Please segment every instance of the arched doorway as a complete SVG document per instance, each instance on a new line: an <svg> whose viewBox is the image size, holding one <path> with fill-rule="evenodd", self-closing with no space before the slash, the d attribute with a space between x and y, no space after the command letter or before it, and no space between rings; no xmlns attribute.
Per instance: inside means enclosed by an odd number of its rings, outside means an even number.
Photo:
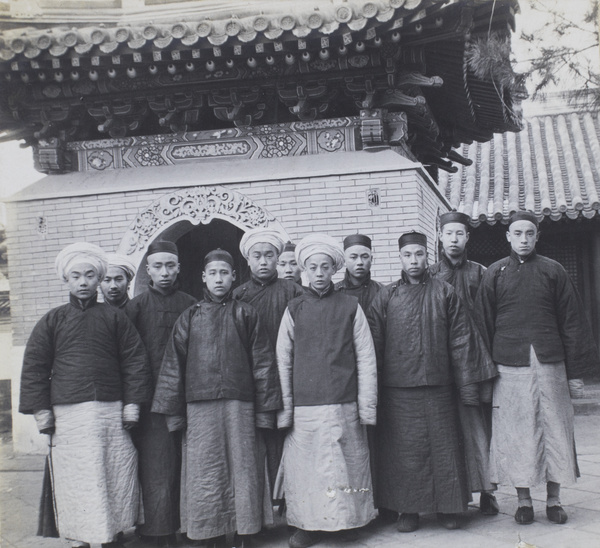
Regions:
<svg viewBox="0 0 600 548"><path fill-rule="evenodd" d="M166 239L177 243L180 255L181 272L179 277L182 290L201 299L203 286L201 276L204 256L211 250L219 247L231 253L234 258L239 285L249 278L246 262L239 251L239 243L245 231L262 226L276 228L287 236L286 232L269 212L238 192L224 187L210 187L197 187L178 190L161 197L140 213L129 227L118 248L119 252L128 255L138 267L138 273L133 282L134 296L146 289L149 279L146 269L146 257L148 246L153 240Z"/></svg>

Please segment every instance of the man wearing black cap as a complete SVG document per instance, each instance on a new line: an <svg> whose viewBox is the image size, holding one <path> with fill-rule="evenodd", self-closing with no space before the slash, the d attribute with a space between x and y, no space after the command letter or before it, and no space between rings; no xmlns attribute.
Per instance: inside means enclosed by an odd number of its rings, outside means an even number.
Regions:
<svg viewBox="0 0 600 548"><path fill-rule="evenodd" d="M399 512L398 527L399 532L412 532L419 527L419 513L437 512L439 521L445 528L458 528L457 513L466 511L469 494L457 407L457 390L464 404L478 404L479 384L495 376L496 371L471 317L451 286L440 280L432 279L427 272L427 238L423 233L404 233L399 240L402 275L397 282L383 288L375 298L367 313L376 349L381 393L377 426L377 507Z"/></svg>
<svg viewBox="0 0 600 548"><path fill-rule="evenodd" d="M189 539L200 540L214 539L204 544L212 546L224 535L236 533L241 536L234 546L244 547L245 536L259 532L262 524L262 498L256 437L256 428L274 428L275 412L282 408L281 390L275 355L255 308L245 303L231 299L231 289L235 276L233 257L226 251L217 249L205 256L202 279L206 286L203 300L187 309L176 322L166 348L154 396L152 412L167 415L186 427L186 437L182 485L185 495L182 499L182 529Z"/></svg>
<svg viewBox="0 0 600 548"><path fill-rule="evenodd" d="M160 545L174 545L176 532L180 527L179 510L179 479L181 458L179 437L170 432L164 416L151 413L149 406L141 410L140 425L134 436L139 455L139 470L142 489L144 513L144 523L138 526L137 531L143 537ZM128 303L125 310L137 329L145 345L155 384L159 373L165 348L173 326L179 315L197 301L193 297L177 289L177 276L180 270L177 245L173 242L160 240L150 244L147 257L147 271L151 279L148 290L137 296Z"/></svg>
<svg viewBox="0 0 600 548"><path fill-rule="evenodd" d="M469 237L469 216L460 212L452 211L441 215L439 236L442 247L442 257L440 261L429 268L430 277L442 280L452 285L468 311L472 314L475 299L485 268L478 263L467 260L466 247ZM482 385L481 405L475 406L458 405L463 433L468 477L471 492L480 492L480 512L485 515L497 515L499 510L497 502L493 494L494 486L490 483L489 456L491 433L491 384Z"/></svg>
<svg viewBox="0 0 600 548"><path fill-rule="evenodd" d="M297 261L295 254L296 245L288 241L284 246L283 250L278 258L277 267L278 277L292 281L302 286L301 269Z"/></svg>
<svg viewBox="0 0 600 548"><path fill-rule="evenodd" d="M368 236L360 234L354 234L345 238L343 243L346 269L344 279L335 285L335 289L349 295L357 297L361 308L366 312L376 294L378 293L382 286L377 282L371 279L372 247L371 239Z"/></svg>
<svg viewBox="0 0 600 548"><path fill-rule="evenodd" d="M476 300L476 310L483 326L482 333L498 366L499 376L494 385L491 447L490 460L492 482L515 487L518 495L518 508L514 519L520 524L531 524L535 518L529 487L546 483L547 489L546 517L553 523L565 523L568 517L560 503L560 485L574 483L578 474L575 449L573 407L569 396L571 386L579 383L584 375L598 371L600 364L590 327L576 289L565 270L559 263L536 254L535 248L538 237L538 219L532 211L518 211L511 215L507 236L511 249L511 255L491 265L484 275Z"/></svg>

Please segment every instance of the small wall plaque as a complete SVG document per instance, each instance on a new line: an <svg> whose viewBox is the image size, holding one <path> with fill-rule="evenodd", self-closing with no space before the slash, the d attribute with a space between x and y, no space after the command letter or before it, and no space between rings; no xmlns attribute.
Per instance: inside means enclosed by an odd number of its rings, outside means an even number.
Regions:
<svg viewBox="0 0 600 548"><path fill-rule="evenodd" d="M380 208L380 192L379 188L372 188L367 190L367 202L370 207L375 208Z"/></svg>

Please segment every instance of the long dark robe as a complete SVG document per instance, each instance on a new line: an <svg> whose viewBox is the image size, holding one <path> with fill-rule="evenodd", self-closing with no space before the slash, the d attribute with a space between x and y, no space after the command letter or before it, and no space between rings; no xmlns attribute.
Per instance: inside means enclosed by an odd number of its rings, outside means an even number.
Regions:
<svg viewBox="0 0 600 548"><path fill-rule="evenodd" d="M175 533L180 528L179 501L181 457L181 442L179 434L168 432L165 416L151 413L149 405L141 408L139 425L134 431L133 438L139 454L139 471L144 510L144 524L137 527L141 534L151 536L163 536ZM159 373L165 348L173 326L179 315L197 301L191 296L175 289L167 295L163 295L150 285L149 290L132 299L126 307L126 312L136 327L146 347L153 377L153 391Z"/></svg>
<svg viewBox="0 0 600 548"><path fill-rule="evenodd" d="M384 387L381 392L377 442L377 463L379 471L377 492L377 507L394 510L400 513L428 513L432 512L455 513L466 511L470 493L468 487L454 387L450 386L424 386L411 388L400 388Z"/></svg>
<svg viewBox="0 0 600 548"><path fill-rule="evenodd" d="M494 486L490 482L489 454L491 437L491 402L482 403L478 406L466 406L459 401L459 413L464 439L465 455L470 487L471 491L493 490ZM444 253L441 260L429 268L429 272L432 278L439 279L452 285L468 311L473 314L475 298L484 273L486 268L478 263L467 260L466 253L457 264L453 264Z"/></svg>
<svg viewBox="0 0 600 548"><path fill-rule="evenodd" d="M266 330L274 352L275 351L278 333L282 317L290 300L304 293L303 287L290 280L279 279L276 272L273 278L264 282L259 280L253 276L249 281L236 288L233 294L233 298L250 304L257 310L261 323ZM262 430L259 434L265 446L269 484L272 496L274 486L282 456L285 435L277 430Z"/></svg>
<svg viewBox="0 0 600 548"><path fill-rule="evenodd" d="M377 353L381 391L377 428L378 487L376 491L378 507L409 513L428 512L456 513L466 510L469 493L458 413L457 388L492 379L497 373L471 317L450 285L425 275L420 284L410 284L403 273L403 278L378 292L369 310L368 317Z"/></svg>

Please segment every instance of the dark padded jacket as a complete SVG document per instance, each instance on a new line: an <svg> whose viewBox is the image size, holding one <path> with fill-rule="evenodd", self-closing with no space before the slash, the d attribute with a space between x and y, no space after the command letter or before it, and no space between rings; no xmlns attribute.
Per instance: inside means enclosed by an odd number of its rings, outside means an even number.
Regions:
<svg viewBox="0 0 600 548"><path fill-rule="evenodd" d="M456 292L470 312L473 312L477 293L486 268L482 264L467 260L465 254L459 264L453 265L444 254L442 255L442 259L433 265L429 267L429 273L432 278L438 279L448 283L453 286Z"/></svg>
<svg viewBox="0 0 600 548"><path fill-rule="evenodd" d="M441 386L455 383L458 388L492 378L497 374L496 368L470 315L452 287L445 282L433 279L426 273L421 284L410 284L404 276L397 282L383 288L375 298L367 314L376 350L381 386L396 387Z"/></svg>
<svg viewBox="0 0 600 548"><path fill-rule="evenodd" d="M564 268L558 262L539 255L534 251L525 261L521 261L515 253L491 265L485 273L477 296L476 309L484 337L496 362L506 366L529 366L531 345L541 363L565 362L568 378L578 378L600 370L598 353L587 317L577 291Z"/></svg>
<svg viewBox="0 0 600 548"><path fill-rule="evenodd" d="M221 301L214 300L206 291L204 299L186 310L176 322L167 346L157 383L153 402L152 411L160 414L186 416L186 402L223 399L231 399L254 402L257 413L279 410L282 406L281 389L274 351L253 307L245 303L231 300L229 296Z"/></svg>
<svg viewBox="0 0 600 548"><path fill-rule="evenodd" d="M357 298L360 306L366 312L377 294L383 286L378 282L372 280L370 274L368 276L364 282L358 285L354 285L350 280L347 270L343 280L335 284L335 290L339 291L343 293Z"/></svg>
<svg viewBox="0 0 600 548"><path fill-rule="evenodd" d="M273 349L275 349L280 323L287 306L290 300L303 294L303 288L293 281L277 278L276 273L272 279L263 282L252 276L250 280L234 290L232 298L252 305L258 313L262 326L266 330Z"/></svg>
<svg viewBox="0 0 600 548"><path fill-rule="evenodd" d="M145 350L139 335L123 311L104 303L98 303L95 297L83 302L70 294L70 302L51 310L43 316L33 329L26 347L21 378L20 412L30 414L37 410L50 409L52 405L79 403L89 401L122 401L126 404L150 401L152 395L151 374L147 363Z"/></svg>
<svg viewBox="0 0 600 548"><path fill-rule="evenodd" d="M138 331L147 350L148 360L151 367L154 383L158 375L166 346L174 324L182 312L196 302L195 298L188 294L178 290L175 285L165 296L157 290L150 284L148 290L136 296L126 306L125 311L128 316Z"/></svg>

